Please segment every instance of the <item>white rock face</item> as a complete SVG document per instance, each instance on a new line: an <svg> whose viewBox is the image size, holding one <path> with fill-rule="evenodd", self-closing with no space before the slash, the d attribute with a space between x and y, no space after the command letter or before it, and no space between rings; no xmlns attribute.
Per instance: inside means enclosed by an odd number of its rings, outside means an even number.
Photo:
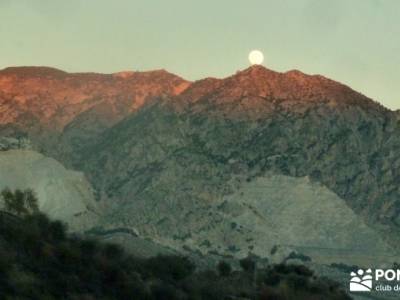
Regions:
<svg viewBox="0 0 400 300"><path fill-rule="evenodd" d="M34 151L28 150L11 150L7 151L0 151L0 189L7 187L12 189L19 188L23 189L28 188L32 188L36 193L38 197L40 210L48 214L51 218L60 220L66 222L71 231L80 231L92 226L96 222L98 213L94 199L92 189L82 172L69 171L61 164L55 160L44 156Z"/></svg>

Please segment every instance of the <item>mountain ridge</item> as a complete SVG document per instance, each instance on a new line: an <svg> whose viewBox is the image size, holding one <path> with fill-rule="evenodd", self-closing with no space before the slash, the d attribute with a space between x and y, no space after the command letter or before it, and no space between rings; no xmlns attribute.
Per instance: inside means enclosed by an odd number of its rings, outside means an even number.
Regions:
<svg viewBox="0 0 400 300"><path fill-rule="evenodd" d="M126 70L109 73L95 72L68 72L61 69L55 67L43 66L12 66L0 69L0 75L14 75L37 76L43 74L49 74L47 75L57 74L72 75L70 76L77 75L101 75L105 76L110 75L110 76L115 75L127 73L125 74L163 74L172 75L178 77L178 75L169 72L165 69L158 69L142 71L136 70L135 71L131 70Z"/></svg>
<svg viewBox="0 0 400 300"><path fill-rule="evenodd" d="M340 104L362 104L367 102L377 104L377 102L352 89L348 86L320 75L309 75L297 70L292 70L285 72L277 72L261 66L256 65L240 71L235 74L222 79L210 79L197 82L200 86L207 82L215 89L205 89L209 93L213 93L213 98L259 97L269 100L290 100L305 101L319 103L324 102ZM197 83L195 82L186 90L188 91Z"/></svg>
<svg viewBox="0 0 400 300"><path fill-rule="evenodd" d="M165 71L137 72L128 77L115 74L75 73L67 73L57 69L45 67L19 67L10 68L0 71L0 124L19 123L23 125L29 115L33 123L60 131L79 114L105 102L111 111L116 110L117 120L125 114L140 108L146 102L146 98L161 95L173 95L178 93L190 83L181 78ZM31 127L30 124L24 127Z"/></svg>
<svg viewBox="0 0 400 300"><path fill-rule="evenodd" d="M209 77L193 81L189 81L164 69L144 71L133 71L129 70L112 73L82 72L66 72L57 68L42 66L28 66L8 67L0 70L0 93L7 89L2 82L6 81L3 77L13 75L20 78L39 77L49 77L53 76L59 79L73 78L99 80L107 79L111 81L116 80L125 80L134 79L141 77L152 80L157 80L168 77L182 82L182 86L172 93L173 97L181 94L188 95L199 95L199 89L204 91L199 96L205 96L204 92L215 93L219 89L238 90L235 92L246 95L262 97L293 98L295 93L301 92L304 94L298 96L307 96L314 101L322 100L327 97L344 97L347 99L353 97L378 103L348 86L339 82L318 74L310 75L298 70L294 69L284 72L278 72L259 65L254 65L245 69L237 71L236 73L226 77L220 78ZM331 95L327 95L322 92L327 89L330 89ZM230 95L237 96L238 94ZM150 78L153 76L157 78Z"/></svg>

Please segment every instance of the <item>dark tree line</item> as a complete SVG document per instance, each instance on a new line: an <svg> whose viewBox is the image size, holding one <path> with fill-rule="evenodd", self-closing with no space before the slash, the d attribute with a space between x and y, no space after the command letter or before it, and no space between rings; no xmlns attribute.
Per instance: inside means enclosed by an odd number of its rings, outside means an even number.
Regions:
<svg viewBox="0 0 400 300"><path fill-rule="evenodd" d="M17 217L7 214L0 214L0 299L37 300L57 300L61 299L82 300L111 300L115 299L130 300L217 300L230 299L289 300L293 299L334 300L349 299L336 283L319 280L311 271L304 267L279 265L256 271L256 263L250 257L239 261L243 270L234 270L228 262L222 261L214 269L197 271L195 264L186 257L177 255L169 256L161 255L146 259L132 256L119 246L77 236L70 236L62 222L51 220L38 210L36 197L31 190L13 191L6 189L1 194L6 210Z"/></svg>

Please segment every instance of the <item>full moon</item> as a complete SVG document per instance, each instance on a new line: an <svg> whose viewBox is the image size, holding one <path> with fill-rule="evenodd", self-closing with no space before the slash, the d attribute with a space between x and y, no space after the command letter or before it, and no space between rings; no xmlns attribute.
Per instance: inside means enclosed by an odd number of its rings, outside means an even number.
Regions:
<svg viewBox="0 0 400 300"><path fill-rule="evenodd" d="M251 64L254 65L258 65L262 64L264 60L264 56L262 52L258 50L252 50L249 54L248 58Z"/></svg>

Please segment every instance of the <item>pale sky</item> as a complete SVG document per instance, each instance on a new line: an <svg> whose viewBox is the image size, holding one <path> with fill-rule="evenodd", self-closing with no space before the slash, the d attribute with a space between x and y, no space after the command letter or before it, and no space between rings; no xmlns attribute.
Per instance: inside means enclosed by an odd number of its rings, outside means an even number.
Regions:
<svg viewBox="0 0 400 300"><path fill-rule="evenodd" d="M176 0L0 0L0 68L23 65L41 65L50 66L73 72L88 71L108 73L124 70L137 70L164 69L190 80L211 76L224 77L248 66L247 54L253 49L260 49L265 55L264 65L272 70L283 71L297 69L310 74L321 74L346 84L392 109L400 109L400 0L204 0L200 1Z"/></svg>

